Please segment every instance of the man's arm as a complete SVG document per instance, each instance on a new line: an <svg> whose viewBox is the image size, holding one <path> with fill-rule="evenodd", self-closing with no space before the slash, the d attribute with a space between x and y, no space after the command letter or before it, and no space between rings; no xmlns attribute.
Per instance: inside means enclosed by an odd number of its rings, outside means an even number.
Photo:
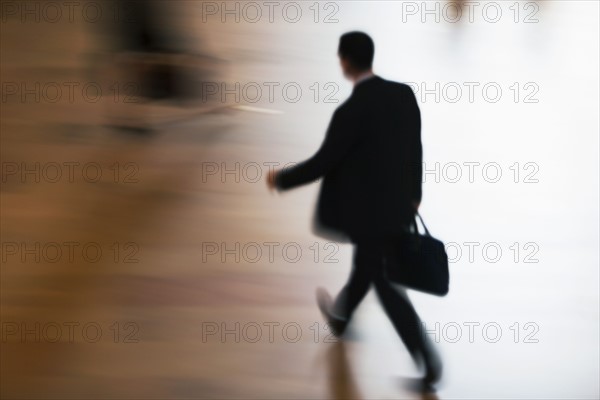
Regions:
<svg viewBox="0 0 600 400"><path fill-rule="evenodd" d="M420 112L415 95L410 87L407 87L408 124L407 128L410 146L408 150L409 170L409 185L412 203L416 210L418 209L422 196L422 164L423 154L421 138L421 121Z"/></svg>
<svg viewBox="0 0 600 400"><path fill-rule="evenodd" d="M312 182L325 175L340 162L357 139L359 130L356 120L356 116L346 107L342 107L337 109L333 116L329 126L324 140L319 150L309 159L293 167L279 171L273 178L273 183L278 189L283 190L289 189Z"/></svg>

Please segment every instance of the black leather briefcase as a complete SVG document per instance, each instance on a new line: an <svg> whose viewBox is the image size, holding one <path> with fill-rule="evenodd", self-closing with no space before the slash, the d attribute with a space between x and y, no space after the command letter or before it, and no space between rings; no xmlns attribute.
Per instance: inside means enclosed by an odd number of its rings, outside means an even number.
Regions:
<svg viewBox="0 0 600 400"><path fill-rule="evenodd" d="M420 234L415 219L410 231L395 238L389 243L386 259L386 272L389 280L412 289L440 296L446 295L449 290L449 276L448 259L443 242L431 236L420 215L416 214L425 230L425 234Z"/></svg>

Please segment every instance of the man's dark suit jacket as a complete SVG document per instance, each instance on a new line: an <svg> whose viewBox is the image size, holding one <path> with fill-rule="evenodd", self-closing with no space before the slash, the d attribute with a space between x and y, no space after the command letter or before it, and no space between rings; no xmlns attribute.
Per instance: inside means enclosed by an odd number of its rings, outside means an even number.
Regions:
<svg viewBox="0 0 600 400"><path fill-rule="evenodd" d="M410 87L404 84L393 82L375 76L358 83L354 88L351 97L335 111L320 149L310 159L277 174L275 182L278 189L285 190L323 178L317 209L317 221L323 228L351 237L393 235L404 231L406 226L415 217L412 202L421 200L422 162L421 127L420 112L414 95Z"/></svg>

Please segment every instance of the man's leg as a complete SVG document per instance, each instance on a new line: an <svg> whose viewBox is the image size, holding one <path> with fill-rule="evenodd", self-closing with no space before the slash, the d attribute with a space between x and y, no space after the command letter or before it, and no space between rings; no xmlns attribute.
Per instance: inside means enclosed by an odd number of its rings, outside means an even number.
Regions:
<svg viewBox="0 0 600 400"><path fill-rule="evenodd" d="M369 289L371 281L371 275L369 271L369 265L371 262L367 256L371 254L368 249L356 244L355 249L353 268L347 283L333 302L327 291L322 288L317 288L317 301L320 309L327 321L331 329L336 336L342 335L346 328L354 311L365 296Z"/></svg>
<svg viewBox="0 0 600 400"><path fill-rule="evenodd" d="M367 246L356 244L355 247L353 267L347 283L337 296L334 303L333 312L343 318L349 320L357 307L364 298L370 288L371 280L371 275L369 270L369 266L373 261L372 256Z"/></svg>
<svg viewBox="0 0 600 400"><path fill-rule="evenodd" d="M411 355L413 359L418 365L424 363L426 371L425 379L429 384L433 383L439 379L441 374L441 362L437 353L428 339L423 333L421 321L406 293L405 289L394 286L386 277L384 271L385 266L383 245L378 248L382 255L382 262L377 265L373 265L372 274L372 278L376 291L385 311Z"/></svg>

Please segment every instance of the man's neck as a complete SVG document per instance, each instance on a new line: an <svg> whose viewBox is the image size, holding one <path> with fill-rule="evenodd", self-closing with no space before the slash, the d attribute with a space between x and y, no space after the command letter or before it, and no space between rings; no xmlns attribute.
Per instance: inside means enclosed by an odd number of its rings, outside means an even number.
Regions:
<svg viewBox="0 0 600 400"><path fill-rule="evenodd" d="M362 82L374 76L373 72L372 70L368 70L360 73L355 76L353 80L355 86L361 82Z"/></svg>

